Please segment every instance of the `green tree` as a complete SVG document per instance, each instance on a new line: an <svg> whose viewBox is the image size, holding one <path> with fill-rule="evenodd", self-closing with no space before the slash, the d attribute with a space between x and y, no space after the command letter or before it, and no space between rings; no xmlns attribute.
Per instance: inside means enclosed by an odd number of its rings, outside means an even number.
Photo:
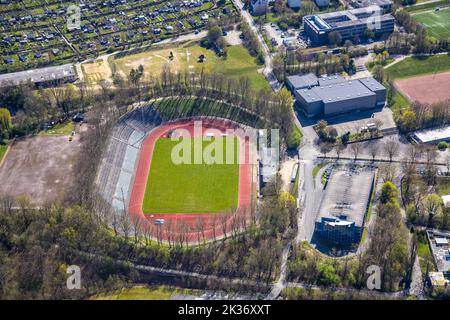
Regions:
<svg viewBox="0 0 450 320"><path fill-rule="evenodd" d="M413 111L409 110L406 110L399 118L399 126L401 131L407 133L413 131L417 126L417 122L416 115Z"/></svg>
<svg viewBox="0 0 450 320"><path fill-rule="evenodd" d="M8 109L4 108L0 108L0 133L3 129L5 131L9 131L11 127L11 115Z"/></svg>
<svg viewBox="0 0 450 320"><path fill-rule="evenodd" d="M213 43L217 41L223 35L222 30L218 25L214 25L209 28L207 36L208 40Z"/></svg>
<svg viewBox="0 0 450 320"><path fill-rule="evenodd" d="M375 65L372 71L373 75L373 76L378 82L383 83L385 78L385 72L383 66L376 64L378 65Z"/></svg>
<svg viewBox="0 0 450 320"><path fill-rule="evenodd" d="M397 201L398 191L396 187L394 186L392 182L388 181L386 181L382 186L381 190L380 201L381 203L385 204L391 202L395 202Z"/></svg>
<svg viewBox="0 0 450 320"><path fill-rule="evenodd" d="M334 267L331 265L326 264L322 264L320 265L319 266L319 284L323 285L336 287L340 285L341 284L341 280L339 276L336 272Z"/></svg>
<svg viewBox="0 0 450 320"><path fill-rule="evenodd" d="M342 42L342 38L341 34L337 31L332 31L334 32L330 32L328 36L328 41L329 39L330 43L336 46L339 46Z"/></svg>

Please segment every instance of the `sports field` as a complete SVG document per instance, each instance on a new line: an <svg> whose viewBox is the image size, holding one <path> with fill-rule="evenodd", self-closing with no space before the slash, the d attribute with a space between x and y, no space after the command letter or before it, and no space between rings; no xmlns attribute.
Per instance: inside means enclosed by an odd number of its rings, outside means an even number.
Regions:
<svg viewBox="0 0 450 320"><path fill-rule="evenodd" d="M410 102L417 101L424 103L433 103L446 100L450 98L450 71L445 73L441 73L430 75L420 76L397 80L395 82L396 87Z"/></svg>
<svg viewBox="0 0 450 320"><path fill-rule="evenodd" d="M446 54L429 56L417 57L409 57L385 69L387 73L391 79L395 79L406 78L414 76L441 73L446 71L450 71L450 55Z"/></svg>
<svg viewBox="0 0 450 320"><path fill-rule="evenodd" d="M446 8L447 9L441 9L438 11L429 11L413 15L413 19L421 23L426 28L429 35L434 37L437 39L446 39L450 37L450 9Z"/></svg>
<svg viewBox="0 0 450 320"><path fill-rule="evenodd" d="M172 213L204 213L225 212L238 207L239 175L239 140L235 137L218 137L208 141L198 136L198 138L184 138L180 141L173 141L169 138L159 138L156 142L152 157L142 209L144 214ZM201 153L210 154L208 147L211 148L215 145L221 146L215 150L223 150L224 157L217 157L225 160L228 155L232 164L206 164L203 160L203 164L194 164L194 157L201 157ZM183 139L189 140L185 146L190 146L192 151L190 155L184 158L192 164L177 164L172 161L172 151L177 149ZM194 148L195 144L202 146L202 148ZM219 155L212 152L214 157Z"/></svg>
<svg viewBox="0 0 450 320"><path fill-rule="evenodd" d="M131 69L137 69L141 64L144 68L144 75L147 77L159 77L162 71L166 68L173 72L194 72L199 73L202 69L207 72L212 72L221 73L228 77L236 79L243 77L249 78L253 90L270 89L270 85L266 80L263 74L257 70L264 67L256 63L256 59L250 55L246 48L241 45L229 46L227 58L218 57L213 50L207 49L200 46L196 43L191 43L174 47L155 49L136 54L125 56L111 61L115 66L118 72L125 77L130 73ZM206 60L200 63L198 59L200 55L204 55ZM170 56L171 51L173 56Z"/></svg>

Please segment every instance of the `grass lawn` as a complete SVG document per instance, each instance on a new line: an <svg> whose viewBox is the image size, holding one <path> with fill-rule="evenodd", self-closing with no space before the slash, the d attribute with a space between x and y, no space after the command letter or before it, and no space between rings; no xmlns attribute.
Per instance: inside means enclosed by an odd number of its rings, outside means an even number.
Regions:
<svg viewBox="0 0 450 320"><path fill-rule="evenodd" d="M6 145L0 145L0 164L7 150L8 146Z"/></svg>
<svg viewBox="0 0 450 320"><path fill-rule="evenodd" d="M191 71L200 72L202 69L208 72L214 72L221 73L231 78L248 77L253 90L270 89L270 86L263 75L256 70L263 68L263 66L256 63L256 59L250 55L246 48L240 45L228 47L228 58L218 57L213 50L206 49L200 46L196 43L191 43L184 46L179 46L171 48L157 49L151 50L136 54L130 55L112 61L116 66L118 71L124 76L128 75L132 68L137 68L142 64L144 68L144 72L147 77L159 77L163 68L168 68L174 72L180 72ZM198 62L198 58L202 53L207 59L202 63ZM173 54L173 59L168 59L171 51Z"/></svg>
<svg viewBox="0 0 450 320"><path fill-rule="evenodd" d="M296 199L298 196L299 177L300 165L300 164L299 163L297 170L295 180L292 186L291 193Z"/></svg>
<svg viewBox="0 0 450 320"><path fill-rule="evenodd" d="M384 67L385 66L394 61L394 58L387 58L387 59L379 61L371 61L367 63L366 64L367 69L370 71L376 66L374 65L380 65Z"/></svg>
<svg viewBox="0 0 450 320"><path fill-rule="evenodd" d="M69 120L69 122L61 124L57 124L52 128L46 131L42 131L38 134L40 135L47 136L61 136L70 135L73 130L74 130L75 126L73 122Z"/></svg>
<svg viewBox="0 0 450 320"><path fill-rule="evenodd" d="M433 55L435 56L415 57L409 57L393 65L385 70L388 75L393 79L405 78L414 76L418 75L422 75L445 72L446 71L450 71L450 55Z"/></svg>
<svg viewBox="0 0 450 320"><path fill-rule="evenodd" d="M426 28L429 35L437 39L447 39L450 35L450 9L442 9L439 11L424 12L413 15L413 19L419 22Z"/></svg>
<svg viewBox="0 0 450 320"><path fill-rule="evenodd" d="M428 271L434 271L434 266L432 254L429 246L425 232L420 232L417 234L418 244L418 249L417 253L419 257L419 261L422 273L425 273L427 270L427 263L431 268L432 269Z"/></svg>
<svg viewBox="0 0 450 320"><path fill-rule="evenodd" d="M320 163L315 166L312 171L313 179L315 180L316 177L321 168L322 168L327 164L324 162L322 163Z"/></svg>
<svg viewBox="0 0 450 320"><path fill-rule="evenodd" d="M297 149L299 146L301 142L303 135L301 131L298 127L297 125L293 124L293 129L287 140L287 143L288 149Z"/></svg>
<svg viewBox="0 0 450 320"><path fill-rule="evenodd" d="M431 2L427 0L425 1L418 1L418 3L425 2L419 5L408 6L407 5L406 10L411 13L425 11L433 10L437 7L444 6L448 4L448 0L444 0L435 2Z"/></svg>
<svg viewBox="0 0 450 320"><path fill-rule="evenodd" d="M153 287L138 286L130 288L124 288L120 290L113 292L103 294L99 294L92 297L89 299L96 300L169 300L173 294L199 295L199 291L187 289L175 288L163 287L165 286Z"/></svg>
<svg viewBox="0 0 450 320"><path fill-rule="evenodd" d="M436 193L442 196L443 195L449 195L450 193L450 178L439 177L441 178L437 178Z"/></svg>
<svg viewBox="0 0 450 320"><path fill-rule="evenodd" d="M168 138L161 138L156 142L143 204L143 212L152 214L165 213L202 213L223 212L238 207L239 162L239 139L234 138L215 138L211 142L198 138L186 139L182 141L173 141ZM201 157L202 149L205 156L210 154L218 156L221 151L224 155L219 158L231 157L233 164L205 164L194 164L194 153ZM177 164L172 161L172 152L177 155L182 142L186 148L191 148L192 152L186 158L191 164ZM194 148L194 144L202 144L203 148ZM173 148L178 145L177 149Z"/></svg>
<svg viewBox="0 0 450 320"><path fill-rule="evenodd" d="M367 234L367 229L368 228L364 227L360 242L360 244L363 244L365 241Z"/></svg>
<svg viewBox="0 0 450 320"><path fill-rule="evenodd" d="M398 112L401 110L410 108L410 105L407 99L402 96L398 91L393 97L392 100L390 107L391 108L393 112Z"/></svg>
<svg viewBox="0 0 450 320"><path fill-rule="evenodd" d="M162 115L168 119L176 119L185 117L202 116L220 117L232 120L255 127L259 127L263 125L258 117L244 110L219 101L205 98L193 97L171 97L158 100L153 103L152 107L159 111Z"/></svg>

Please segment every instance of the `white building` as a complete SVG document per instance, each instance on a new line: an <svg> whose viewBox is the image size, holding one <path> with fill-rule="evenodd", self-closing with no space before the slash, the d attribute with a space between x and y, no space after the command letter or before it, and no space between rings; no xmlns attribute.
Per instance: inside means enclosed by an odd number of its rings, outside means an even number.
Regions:
<svg viewBox="0 0 450 320"><path fill-rule="evenodd" d="M442 199L445 207L450 207L450 195L444 195L446 196L442 196Z"/></svg>
<svg viewBox="0 0 450 320"><path fill-rule="evenodd" d="M288 0L288 6L292 9L296 9L300 8L301 4L301 0Z"/></svg>
<svg viewBox="0 0 450 320"><path fill-rule="evenodd" d="M450 141L450 125L449 125L438 128L421 130L413 132L413 137L417 142L425 144L430 143L437 143L441 141Z"/></svg>
<svg viewBox="0 0 450 320"><path fill-rule="evenodd" d="M265 14L267 12L268 4L269 1L267 0L251 0L250 5L250 12L254 15L256 16Z"/></svg>

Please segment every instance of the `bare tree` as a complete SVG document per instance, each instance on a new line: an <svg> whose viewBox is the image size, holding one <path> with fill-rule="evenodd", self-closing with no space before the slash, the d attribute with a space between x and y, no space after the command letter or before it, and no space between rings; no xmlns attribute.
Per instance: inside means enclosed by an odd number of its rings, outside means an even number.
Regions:
<svg viewBox="0 0 450 320"><path fill-rule="evenodd" d="M373 141L369 143L369 152L372 157L372 161L375 161L375 159L379 151L379 144L377 142L373 142Z"/></svg>
<svg viewBox="0 0 450 320"><path fill-rule="evenodd" d="M445 163L447 171L447 175L450 174L450 153L447 153L446 157L445 158Z"/></svg>
<svg viewBox="0 0 450 320"><path fill-rule="evenodd" d="M379 172L383 182L391 181L392 182L396 176L397 173L395 168L393 164L391 163L382 163L379 167Z"/></svg>
<svg viewBox="0 0 450 320"><path fill-rule="evenodd" d="M334 148L338 159L339 159L342 152L345 148L344 144L340 141L338 142L337 142Z"/></svg>
<svg viewBox="0 0 450 320"><path fill-rule="evenodd" d="M227 228L228 214L222 214L220 218L220 223L222 230L223 236L225 241L227 237Z"/></svg>
<svg viewBox="0 0 450 320"><path fill-rule="evenodd" d="M129 214L127 210L121 210L120 225L121 229L125 239L125 241L127 241L130 234L131 224L130 218Z"/></svg>
<svg viewBox="0 0 450 320"><path fill-rule="evenodd" d="M320 148L321 153L322 153L324 158L326 158L327 154L332 150L333 146L329 143L323 143Z"/></svg>
<svg viewBox="0 0 450 320"><path fill-rule="evenodd" d="M142 230L143 222L141 217L137 215L131 215L131 221L133 228L134 233L135 243L137 243L141 234L142 234Z"/></svg>
<svg viewBox="0 0 450 320"><path fill-rule="evenodd" d="M413 162L415 162L420 155L418 148L414 145L410 145L408 148L407 153L408 157L408 161Z"/></svg>
<svg viewBox="0 0 450 320"><path fill-rule="evenodd" d="M201 217L197 217L196 222L196 226L195 224L197 235L198 245L200 245L201 241L201 235L204 223L204 221Z"/></svg>
<svg viewBox="0 0 450 320"><path fill-rule="evenodd" d="M388 156L389 157L389 161L392 162L393 157L395 157L399 152L399 143L392 139L388 139L383 145L383 148L385 152Z"/></svg>
<svg viewBox="0 0 450 320"><path fill-rule="evenodd" d="M362 147L360 143L353 143L350 145L350 149L353 155L355 160L356 160L361 151L361 147Z"/></svg>

